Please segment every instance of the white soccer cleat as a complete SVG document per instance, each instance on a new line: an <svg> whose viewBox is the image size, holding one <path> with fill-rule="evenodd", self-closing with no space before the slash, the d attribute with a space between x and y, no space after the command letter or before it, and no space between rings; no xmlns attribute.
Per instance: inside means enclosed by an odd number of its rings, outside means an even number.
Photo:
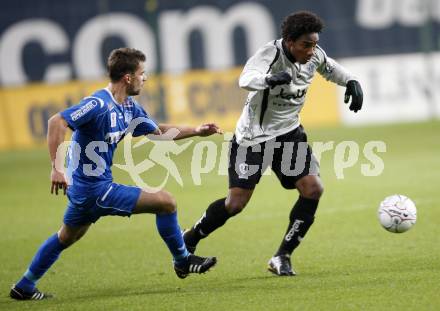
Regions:
<svg viewBox="0 0 440 311"><path fill-rule="evenodd" d="M270 259L268 263L268 270L274 274L280 276L295 276L296 274L294 270L292 268L291 263L290 256L286 254L286 255L275 256Z"/></svg>

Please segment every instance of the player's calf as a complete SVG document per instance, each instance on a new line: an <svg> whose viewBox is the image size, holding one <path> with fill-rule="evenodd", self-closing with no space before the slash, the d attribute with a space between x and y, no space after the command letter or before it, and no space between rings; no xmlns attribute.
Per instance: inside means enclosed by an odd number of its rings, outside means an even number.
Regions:
<svg viewBox="0 0 440 311"><path fill-rule="evenodd" d="M220 227L224 225L231 216L227 211L225 207L225 197L210 204L207 210L191 229L185 231L183 237L188 250L194 252L196 247L200 240L207 237L211 233Z"/></svg>

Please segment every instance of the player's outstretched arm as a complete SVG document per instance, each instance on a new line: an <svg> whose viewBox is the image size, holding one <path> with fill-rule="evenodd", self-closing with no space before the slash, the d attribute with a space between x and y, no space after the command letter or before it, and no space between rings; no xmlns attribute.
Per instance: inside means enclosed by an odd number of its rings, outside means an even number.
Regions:
<svg viewBox="0 0 440 311"><path fill-rule="evenodd" d="M196 136L203 136L201 137L209 136L215 134L221 134L224 132L214 123L206 123L196 127L178 125L164 124L159 124L159 129L155 133L156 135L160 135L162 140L177 140L191 137Z"/></svg>
<svg viewBox="0 0 440 311"><path fill-rule="evenodd" d="M326 55L322 48L318 47L315 58L314 58L318 65L317 71L327 80L331 81L341 86L345 86L346 90L344 98L344 103L349 103L351 97L351 102L349 106L350 110L355 112L355 113L361 110L363 102L363 92L360 84L354 76L350 73L341 65L334 60Z"/></svg>
<svg viewBox="0 0 440 311"><path fill-rule="evenodd" d="M48 146L51 162L51 193L58 195L58 190L63 189L64 194L66 194L67 185L67 181L63 171L64 165L64 159L57 158L57 151L59 146L63 143L64 139L67 129L67 123L60 114L56 114L49 119L48 124L48 129L47 140Z"/></svg>

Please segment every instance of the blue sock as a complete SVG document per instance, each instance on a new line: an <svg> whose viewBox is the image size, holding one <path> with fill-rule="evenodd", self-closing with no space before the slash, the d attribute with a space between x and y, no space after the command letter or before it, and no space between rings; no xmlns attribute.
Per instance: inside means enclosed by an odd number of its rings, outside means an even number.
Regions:
<svg viewBox="0 0 440 311"><path fill-rule="evenodd" d="M177 212L171 214L161 215L156 215L156 225L159 233L164 241L167 245L169 249L173 256L174 262L178 264L185 262L189 254L184 243L182 235L177 219Z"/></svg>
<svg viewBox="0 0 440 311"><path fill-rule="evenodd" d="M60 254L66 247L60 243L58 237L57 233L48 238L40 247L33 259L29 267L20 281L15 285L26 292L32 292L34 289L36 283L52 265L59 257Z"/></svg>

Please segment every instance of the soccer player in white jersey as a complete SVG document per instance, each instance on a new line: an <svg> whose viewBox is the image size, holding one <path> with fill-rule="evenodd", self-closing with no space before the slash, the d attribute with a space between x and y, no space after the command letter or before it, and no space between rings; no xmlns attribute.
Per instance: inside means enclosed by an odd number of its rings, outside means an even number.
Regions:
<svg viewBox="0 0 440 311"><path fill-rule="evenodd" d="M194 252L199 241L223 225L231 217L241 212L249 201L265 169L270 165L284 189L298 189L299 196L290 213L288 226L278 249L269 261L269 271L280 276L292 276L296 274L292 267L290 257L313 223L319 200L323 192L323 188L319 175L319 165L308 144L306 134L300 123L299 114L304 104L306 94L316 71L326 79L346 88L345 99L346 104L351 99L349 109L356 112L362 108L363 94L360 85L352 75L334 60L327 56L323 49L318 45L319 35L323 27L323 21L313 13L303 11L294 13L286 17L282 24L282 38L268 43L257 51L247 62L239 79L239 86L249 91L243 111L238 121L229 156L229 191L226 197L213 202L191 229L185 231L184 238L188 250Z"/></svg>
<svg viewBox="0 0 440 311"><path fill-rule="evenodd" d="M178 129L178 135L172 137L176 140L194 136L206 136L222 132L214 123L204 124L198 127L178 126L166 124L157 124L132 97L139 94L146 79L144 69L145 55L140 51L129 48L121 48L112 51L107 62L110 80L108 87L97 91L77 104L55 115L49 120L48 133L48 146L52 162L51 183L51 194L63 190L68 197L68 203L61 228L41 245L23 276L11 289L9 297L19 300L39 300L47 298L48 294L39 291L36 287L37 282L57 260L62 252L77 241L86 233L90 226L104 216L130 216L134 214L149 213L156 214L156 226L160 235L172 254L175 271L178 277L184 278L191 273L204 273L216 264L216 257L201 257L190 254L185 246L177 219L176 202L171 194L163 190L152 193L146 189L114 183L111 171L114 152L119 142L129 133L135 136L164 133L160 139L166 139L168 129ZM62 168L55 165L58 146L63 142L68 127L73 130L72 141L67 159L71 180L70 185Z"/></svg>

